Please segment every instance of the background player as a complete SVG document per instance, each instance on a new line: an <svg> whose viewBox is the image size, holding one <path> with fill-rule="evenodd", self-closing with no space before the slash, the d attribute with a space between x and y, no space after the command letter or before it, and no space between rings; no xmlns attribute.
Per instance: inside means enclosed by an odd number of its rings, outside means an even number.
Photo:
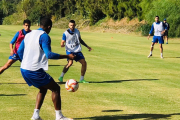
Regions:
<svg viewBox="0 0 180 120"><path fill-rule="evenodd" d="M74 59L74 55L71 54L67 55L60 55L56 53L51 52L51 40L49 36L47 35L50 33L52 25L52 21L48 18L42 18L40 22L40 27L38 30L34 30L30 33L26 35L25 39L22 42L18 51L19 56L22 60L21 65L21 73L23 77L29 86L34 86L39 89L39 92L37 96L35 109L33 115L31 119L34 120L41 120L41 117L39 116L39 112L44 100L46 94L48 89L52 91L52 100L54 104L56 115L56 120L71 120L71 119L64 117L61 112L61 105L60 88L59 86L50 75L45 72L45 70L48 70L48 59L60 59L65 58Z"/></svg>
<svg viewBox="0 0 180 120"><path fill-rule="evenodd" d="M63 35L61 43L61 47L65 47L66 49L66 53L67 55L72 54L74 54L76 56L75 59L76 63L77 61L80 62L82 64L81 73L80 81L78 82L83 83L89 83L84 80L84 76L87 68L87 64L83 55L81 51L82 50L81 45L81 44L88 48L90 52L93 49L87 45L81 38L79 30L75 28L75 22L74 20L70 20L69 23L69 29L64 32ZM59 81L62 82L63 82L63 79L64 75L68 70L73 63L73 60L69 60L68 58L68 63L64 68L60 77L59 76Z"/></svg>
<svg viewBox="0 0 180 120"><path fill-rule="evenodd" d="M159 42L160 51L161 53L160 57L163 58L163 49L162 44L164 44L163 35L167 29L166 25L162 22L159 21L159 16L156 16L155 18L155 22L153 23L151 29L149 33L148 39L149 41L150 36L153 32L154 30L154 34L151 47L149 56L148 57L148 58L152 56L152 54L153 48L155 43Z"/></svg>
<svg viewBox="0 0 180 120"><path fill-rule="evenodd" d="M165 33L164 34L164 39L166 39L166 44L168 44L168 32L170 28L169 24L166 22L166 19L164 19L164 24L166 25L167 29Z"/></svg>
<svg viewBox="0 0 180 120"><path fill-rule="evenodd" d="M21 30L16 33L14 37L10 43L10 55L9 59L5 65L0 68L0 74L1 74L7 69L15 62L18 60L20 60L18 55L17 53L18 47L19 49L20 44L24 38L26 34L30 32L31 30L30 31L31 21L29 20L25 20L24 19L23 24L24 29ZM15 43L14 49L13 51L13 46Z"/></svg>

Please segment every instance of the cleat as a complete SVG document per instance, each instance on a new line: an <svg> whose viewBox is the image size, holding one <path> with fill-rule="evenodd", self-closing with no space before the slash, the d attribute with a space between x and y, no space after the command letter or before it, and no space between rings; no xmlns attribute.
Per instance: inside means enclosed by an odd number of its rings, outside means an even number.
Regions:
<svg viewBox="0 0 180 120"><path fill-rule="evenodd" d="M151 54L147 57L149 58L153 55Z"/></svg>
<svg viewBox="0 0 180 120"><path fill-rule="evenodd" d="M32 117L31 120L44 120L40 117L37 119L36 119Z"/></svg>
<svg viewBox="0 0 180 120"><path fill-rule="evenodd" d="M164 59L162 55L161 58L162 59Z"/></svg>
<svg viewBox="0 0 180 120"><path fill-rule="evenodd" d="M90 83L88 82L83 79L84 80L80 80L79 83Z"/></svg>
<svg viewBox="0 0 180 120"><path fill-rule="evenodd" d="M58 80L61 82L63 82L63 77L59 77Z"/></svg>
<svg viewBox="0 0 180 120"><path fill-rule="evenodd" d="M67 118L63 116L63 117L59 119L55 119L58 120L74 120L71 118Z"/></svg>
<svg viewBox="0 0 180 120"><path fill-rule="evenodd" d="M168 44L168 42L165 43Z"/></svg>

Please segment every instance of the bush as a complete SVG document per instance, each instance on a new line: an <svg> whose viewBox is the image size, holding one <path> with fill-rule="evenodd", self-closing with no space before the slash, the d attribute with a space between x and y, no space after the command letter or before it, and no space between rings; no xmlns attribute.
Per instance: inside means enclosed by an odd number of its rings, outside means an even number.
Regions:
<svg viewBox="0 0 180 120"><path fill-rule="evenodd" d="M149 34L151 27L151 25L147 24L142 24L144 25L140 26L140 30L142 35L145 36L147 36Z"/></svg>

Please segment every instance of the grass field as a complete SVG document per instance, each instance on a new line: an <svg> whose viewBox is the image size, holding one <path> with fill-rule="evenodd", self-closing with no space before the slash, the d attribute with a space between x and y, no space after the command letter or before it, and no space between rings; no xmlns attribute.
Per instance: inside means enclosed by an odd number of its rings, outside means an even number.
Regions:
<svg viewBox="0 0 180 120"><path fill-rule="evenodd" d="M92 82L88 84L80 84L79 90L74 93L67 92L65 89L64 84L60 84L61 88L62 106L62 111L65 116L75 118L80 120L84 120L88 119L93 120L126 120L124 119L133 120L163 120L165 119L180 120L180 49L179 51L180 40L176 39L170 40L168 45L164 44L164 59L161 59L158 45L155 45L155 47L152 58L147 58L150 48L151 40L148 41L146 38L134 35L130 35L107 33L81 32L81 36L86 43L94 49L91 53L83 46L83 52L88 64L87 74L86 72L85 80ZM0 76L0 120L26 120L31 118L35 105L36 95L39 90L33 87L28 87L21 75L20 70L20 63L19 61L14 64ZM22 26L0 26L0 66L5 64L10 54L9 43L16 32L22 28ZM49 90L48 92L41 110L40 115L44 120L55 120L55 114L53 104L51 100L51 93ZM65 54L65 50L60 45L62 34L64 30L58 29L52 29L50 36L52 40L52 51L63 54ZM49 60L49 69L48 73L58 82L58 78L62 71L63 67L67 61L65 60ZM68 72L65 76L65 81L71 78L79 80L81 65L75 62ZM36 29L38 27L32 27L32 29Z"/></svg>

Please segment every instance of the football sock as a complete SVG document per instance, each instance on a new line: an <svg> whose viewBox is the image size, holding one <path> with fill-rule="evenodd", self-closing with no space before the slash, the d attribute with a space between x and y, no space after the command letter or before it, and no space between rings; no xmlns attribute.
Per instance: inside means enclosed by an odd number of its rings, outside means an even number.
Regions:
<svg viewBox="0 0 180 120"><path fill-rule="evenodd" d="M39 115L39 111L41 110L37 109L34 109L33 119L34 117L34 119L38 119L40 116Z"/></svg>
<svg viewBox="0 0 180 120"><path fill-rule="evenodd" d="M56 114L56 119L59 119L63 117L61 110L55 110Z"/></svg>
<svg viewBox="0 0 180 120"><path fill-rule="evenodd" d="M161 53L161 56L163 56L163 53Z"/></svg>
<svg viewBox="0 0 180 120"><path fill-rule="evenodd" d="M81 76L80 79L80 81L84 79L84 76Z"/></svg>
<svg viewBox="0 0 180 120"><path fill-rule="evenodd" d="M64 77L64 73L65 74L63 71L60 77Z"/></svg>
<svg viewBox="0 0 180 120"><path fill-rule="evenodd" d="M150 54L152 54L152 51L150 51Z"/></svg>

